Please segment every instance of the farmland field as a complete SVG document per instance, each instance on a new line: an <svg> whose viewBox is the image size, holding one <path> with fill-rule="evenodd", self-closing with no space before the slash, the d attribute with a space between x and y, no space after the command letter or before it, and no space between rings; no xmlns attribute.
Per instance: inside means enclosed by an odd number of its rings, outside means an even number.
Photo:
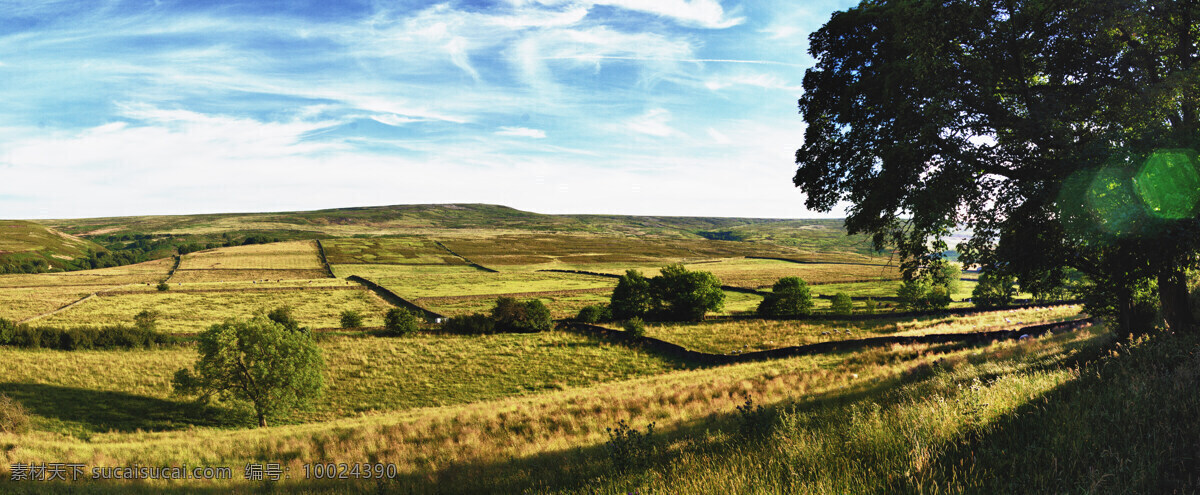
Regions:
<svg viewBox="0 0 1200 495"><path fill-rule="evenodd" d="M181 284L227 282L277 281L309 280L328 276L324 269L184 269L180 269L175 271L169 280L170 284Z"/></svg>
<svg viewBox="0 0 1200 495"><path fill-rule="evenodd" d="M294 241L277 243L248 245L195 252L183 256L179 269L184 270L219 269L225 270L244 269L287 270L323 270L319 257L316 243L312 241Z"/></svg>
<svg viewBox="0 0 1200 495"><path fill-rule="evenodd" d="M148 262L125 266L83 271L36 274L18 274L0 275L0 287L83 286L112 286L130 284L155 284L165 279L174 261L170 259L162 259Z"/></svg>
<svg viewBox="0 0 1200 495"><path fill-rule="evenodd" d="M366 290L348 290L318 289L275 292L194 293L159 292L140 294L102 295L62 312L38 320L39 324L63 326L91 326L120 323L131 324L135 315L144 310L153 310L159 313L158 327L164 331L173 333L199 332L230 317L246 318L254 314L285 306L292 308L293 316L304 325L316 328L335 328L339 326L340 313L344 310L356 310L365 316L367 326L382 326L382 314L389 306Z"/></svg>
<svg viewBox="0 0 1200 495"><path fill-rule="evenodd" d="M467 264L462 259L451 254L431 240L399 238L374 238L370 239L337 239L322 241L329 264L436 264L459 265Z"/></svg>

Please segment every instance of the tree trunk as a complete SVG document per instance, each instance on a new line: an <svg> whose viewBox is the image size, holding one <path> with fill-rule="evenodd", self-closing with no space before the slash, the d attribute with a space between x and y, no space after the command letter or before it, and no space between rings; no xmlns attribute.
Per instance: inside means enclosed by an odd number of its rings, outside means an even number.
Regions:
<svg viewBox="0 0 1200 495"><path fill-rule="evenodd" d="M1133 302L1132 291L1127 287L1121 287L1117 289L1118 317L1118 324L1115 332L1119 340L1124 341L1129 340L1132 335L1133 317Z"/></svg>
<svg viewBox="0 0 1200 495"><path fill-rule="evenodd" d="M265 416L263 413L258 413L258 417L259 427L267 427L267 424Z"/></svg>
<svg viewBox="0 0 1200 495"><path fill-rule="evenodd" d="M1176 332L1189 332L1195 330L1195 324L1189 304L1189 296L1185 272L1181 266L1163 266L1157 274L1159 298L1164 318L1169 328Z"/></svg>

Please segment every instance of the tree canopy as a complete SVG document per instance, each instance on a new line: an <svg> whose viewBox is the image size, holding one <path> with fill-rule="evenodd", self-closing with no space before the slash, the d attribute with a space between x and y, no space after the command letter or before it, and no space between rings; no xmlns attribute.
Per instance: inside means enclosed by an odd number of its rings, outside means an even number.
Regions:
<svg viewBox="0 0 1200 495"><path fill-rule="evenodd" d="M872 233L878 247L890 242L901 255L906 276L927 269L947 247L941 239L953 229L968 228L973 237L959 248L964 261L1016 276L1023 287L1061 284L1067 266L1115 283L1094 296L1120 307L1119 325L1127 329L1133 298L1128 288L1154 278L1162 307L1171 326L1190 327L1184 268L1194 265L1200 248L1200 165L1195 157L1200 138L1200 2L1112 0L994 1L974 2L868 2L836 15L810 37L810 52L817 64L806 73L799 109L808 125L803 146L797 151L794 183L807 194L806 206L824 212L850 201L846 224L851 233Z"/></svg>
<svg viewBox="0 0 1200 495"><path fill-rule="evenodd" d="M309 333L295 331L261 315L249 320L231 320L212 326L198 336L198 349L200 356L193 369L180 369L174 377L174 392L181 395L199 395L205 398L214 396L248 401L253 405L259 426L266 427L268 416L284 413L293 408L306 407L323 392L324 384L324 364L321 352Z"/></svg>
<svg viewBox="0 0 1200 495"><path fill-rule="evenodd" d="M813 303L810 291L805 281L798 277L783 277L776 281L770 294L765 295L763 300L755 310L760 316L777 317L804 316L809 314L813 307Z"/></svg>

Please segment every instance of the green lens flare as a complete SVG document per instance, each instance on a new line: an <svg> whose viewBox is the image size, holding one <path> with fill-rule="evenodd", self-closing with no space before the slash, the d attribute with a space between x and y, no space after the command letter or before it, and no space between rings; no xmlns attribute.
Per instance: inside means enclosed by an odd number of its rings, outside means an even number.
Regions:
<svg viewBox="0 0 1200 495"><path fill-rule="evenodd" d="M1086 194L1086 201L1095 217L1095 222L1104 230L1117 235L1125 235L1134 231L1138 226L1140 220L1144 218L1143 209L1139 203L1127 172L1119 167L1103 168L1096 172Z"/></svg>
<svg viewBox="0 0 1200 495"><path fill-rule="evenodd" d="M1200 201L1200 164L1195 151L1184 149L1158 150L1151 155L1134 179L1134 186L1150 214L1166 219L1181 219L1193 216Z"/></svg>

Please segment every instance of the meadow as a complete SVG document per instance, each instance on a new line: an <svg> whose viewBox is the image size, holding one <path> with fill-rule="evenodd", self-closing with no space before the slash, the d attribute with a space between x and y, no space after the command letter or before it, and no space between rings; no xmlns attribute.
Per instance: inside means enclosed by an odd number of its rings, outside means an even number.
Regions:
<svg viewBox="0 0 1200 495"><path fill-rule="evenodd" d="M367 326L381 326L383 313L390 307L368 290L324 289L287 291L211 293L197 292L158 292L142 294L99 295L66 310L37 320L39 324L68 327L73 326L96 326L115 323L132 323L135 315L142 311L151 310L159 313L158 328L167 333L196 333L232 317L244 318L285 306L289 307L297 319L314 328L336 328L340 326L340 315L343 310L354 310L363 315Z"/></svg>
<svg viewBox="0 0 1200 495"><path fill-rule="evenodd" d="M425 308L450 315L489 311L498 295L541 299L558 319L607 301L617 279L538 270L567 269L618 274L635 267L650 277L669 262L684 262L689 269L712 271L730 286L762 289L784 275L806 278L814 294L893 297L900 281L885 257L862 248L862 239L837 239L835 224L823 221L539 215L479 205L423 206L293 213L51 221L69 232L172 232L182 235L226 235L239 229L279 229L286 242L204 250L184 255L165 292L157 287L174 265L172 258L110 269L50 274L0 276L0 317L62 327L131 323L138 311L156 310L160 330L186 336L225 320L287 306L302 325L314 328L326 365L326 393L311 406L258 428L245 403L198 404L171 395L171 375L196 360L195 345L120 351L56 351L0 347L0 392L25 405L33 428L23 433L0 432L0 493L260 490L239 475L247 462L281 462L293 475L273 487L283 492L482 493L771 493L921 492L1102 491L1195 491L1180 464L1148 454L1166 452L1185 462L1200 438L1198 427L1178 425L1199 410L1195 394L1172 398L1200 380L1196 340L1162 333L1120 346L1103 325L1050 336L984 344L896 345L722 366L674 360L641 348L562 331L471 336L424 332L406 338L338 328L342 310L359 311L366 327L379 327L389 304L347 277L360 275ZM712 320L695 323L649 323L647 335L703 352L732 353L874 336L980 332L1084 317L1077 305L993 310L962 316L881 316L872 320ZM31 484L8 481L11 463L52 461L101 466L156 465L231 466L234 480L135 483ZM388 481L304 481L303 465L314 462L394 462L399 476ZM650 442L615 453L611 429L624 424L643 432L654 422ZM762 299L759 295L727 290L723 314L750 313ZM1159 410L1163 417L1126 430L1095 425L1126 425ZM332 273L329 278L314 240L303 233L319 233ZM787 262L746 256L849 262L857 264ZM973 282L963 282L954 298L969 297ZM1096 408L1097 401L1113 401L1121 407Z"/></svg>

